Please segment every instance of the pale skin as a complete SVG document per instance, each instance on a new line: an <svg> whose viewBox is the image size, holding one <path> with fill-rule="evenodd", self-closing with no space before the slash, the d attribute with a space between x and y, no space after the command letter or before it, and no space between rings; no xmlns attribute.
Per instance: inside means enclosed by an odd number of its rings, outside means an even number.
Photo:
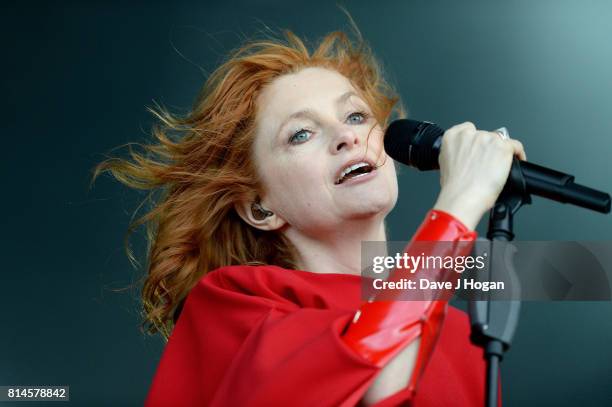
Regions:
<svg viewBox="0 0 612 407"><path fill-rule="evenodd" d="M237 211L246 222L262 230L281 230L297 249L299 269L320 273L360 274L361 241L386 241L384 219L396 203L398 194L397 177L392 159L386 156L382 142L383 130L376 122L368 105L346 77L332 70L316 67L311 67L277 78L262 91L257 101L257 129L253 147L254 161L265 189L259 195L262 206L274 214L263 219L256 219L250 210L252 201L246 201L236 206ZM496 133L479 130L470 122L465 122L448 129L444 135L440 156L440 193L432 208L450 213L471 229L475 229L481 218L493 205L503 186L510 170L513 155L526 160L524 148L518 140L502 140ZM363 403L371 405L401 390L407 385L413 370L420 342L417 338L383 368L364 396ZM336 184L339 174L347 164L365 160L377 165L377 169L366 176Z"/></svg>

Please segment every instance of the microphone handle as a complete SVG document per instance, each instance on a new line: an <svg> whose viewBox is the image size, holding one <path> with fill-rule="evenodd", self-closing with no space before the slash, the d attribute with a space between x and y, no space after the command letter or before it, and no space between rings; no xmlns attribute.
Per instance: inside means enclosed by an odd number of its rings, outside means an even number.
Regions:
<svg viewBox="0 0 612 407"><path fill-rule="evenodd" d="M611 199L609 194L578 184L574 184L574 176L557 171L525 161L519 161L519 165L524 177L527 189L527 193L543 197L563 203L567 203L571 204L603 213L609 213L611 208Z"/></svg>
<svg viewBox="0 0 612 407"><path fill-rule="evenodd" d="M567 203L604 213L609 213L611 208L611 200L609 194L578 184L574 184L574 176L567 174L525 161L514 160L513 167L518 163L519 169L523 176L527 193L540 196L563 203ZM395 153L391 156L396 160L417 168L422 171L439 169L438 159L445 130L430 122L418 122L414 130L414 134L407 149L396 148L397 145L390 144L390 150ZM398 120L398 126L404 123ZM507 182L511 182L510 174Z"/></svg>

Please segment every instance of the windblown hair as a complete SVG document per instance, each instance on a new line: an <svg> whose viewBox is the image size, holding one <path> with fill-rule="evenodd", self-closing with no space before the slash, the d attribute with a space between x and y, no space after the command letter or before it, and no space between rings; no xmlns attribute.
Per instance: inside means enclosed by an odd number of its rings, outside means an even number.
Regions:
<svg viewBox="0 0 612 407"><path fill-rule="evenodd" d="M381 75L381 69L355 25L356 37L354 41L341 31L328 33L311 53L303 41L290 31L283 31L284 37L252 40L230 53L229 58L209 76L190 111L184 115L174 114L161 107L147 108L159 122L154 125L151 144L135 144L143 150L136 153L128 142L130 159L108 158L94 168L92 182L103 172L109 172L122 183L133 188L147 191L148 212L130 224L126 237L127 257L134 263L134 257L129 246L129 235L143 223L147 233L147 269L142 289L143 325L150 334L159 333L168 338L188 293L203 275L222 266L240 264L271 264L295 269L295 250L282 233L261 231L245 223L233 208L236 203L257 199L262 186L255 171L251 150L255 133L256 100L263 88L281 75L294 73L305 67L322 67L335 70L347 77L369 105L376 120L385 129L394 112L399 118L406 115L397 95Z"/></svg>

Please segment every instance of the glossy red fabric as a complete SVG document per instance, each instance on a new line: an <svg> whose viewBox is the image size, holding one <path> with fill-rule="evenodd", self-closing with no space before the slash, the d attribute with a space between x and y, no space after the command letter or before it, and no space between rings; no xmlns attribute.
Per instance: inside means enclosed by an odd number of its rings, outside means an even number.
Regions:
<svg viewBox="0 0 612 407"><path fill-rule="evenodd" d="M448 308L448 304L443 295L437 296L437 301L401 301L405 291L389 290L380 290L371 301L364 302L343 337L344 342L358 354L380 367L386 366L389 361L416 338L420 337L419 349L407 391L411 389L416 392L418 382L432 354ZM405 254L413 254L420 251L423 255L444 257L468 256L478 235L452 215L444 211L430 210L426 217L404 250ZM427 276L432 278L436 275L454 285L457 280L458 273L449 273L441 268L427 268ZM391 281L399 281L403 278L416 280L417 276L404 269L395 269L386 280ZM429 242L424 246L418 247L418 242Z"/></svg>
<svg viewBox="0 0 612 407"><path fill-rule="evenodd" d="M203 277L189 294L180 317L163 353L145 403L146 407L169 406L355 406L381 369L354 353L339 337L361 304L360 276L340 274L320 274L271 266L230 266L218 269ZM421 407L438 406L483 406L485 366L481 350L470 343L468 318L462 311L449 306L436 348L420 382L414 399L408 403L409 392L401 391L376 404L377 407L408 405Z"/></svg>

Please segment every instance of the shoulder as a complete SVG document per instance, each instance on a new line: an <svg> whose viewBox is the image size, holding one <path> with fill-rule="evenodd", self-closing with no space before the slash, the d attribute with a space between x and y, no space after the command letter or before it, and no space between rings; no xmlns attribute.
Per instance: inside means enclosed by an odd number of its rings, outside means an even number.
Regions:
<svg viewBox="0 0 612 407"><path fill-rule="evenodd" d="M289 303L275 300L272 296L263 294L265 283L258 280L257 276L261 274L261 267L251 266L229 266L219 268L202 276L190 291L186 297L175 326L175 331L184 332L196 331L195 336L211 338L219 336L224 332L228 332L241 338L247 335L253 324L275 309L283 311L291 311Z"/></svg>
<svg viewBox="0 0 612 407"><path fill-rule="evenodd" d="M288 278L292 270L272 265L231 265L218 268L210 272L201 279L199 283L204 285L211 284L230 290L247 294L255 294L264 290L264 287L269 286L271 281Z"/></svg>
<svg viewBox="0 0 612 407"><path fill-rule="evenodd" d="M274 300L279 300L278 291L278 284L295 284L295 278L294 271L273 265L232 265L218 268L207 274L198 282L198 286L208 289L213 289L217 291L236 296L258 297L263 299Z"/></svg>
<svg viewBox="0 0 612 407"><path fill-rule="evenodd" d="M270 289L270 282L280 278L283 274L284 269L274 266L233 265L218 268L201 277L190 291L186 299L186 303L208 304L209 307L217 309L224 308L244 309L248 307L267 309L274 307L282 308L283 302L279 300Z"/></svg>
<svg viewBox="0 0 612 407"><path fill-rule="evenodd" d="M360 297L360 288L359 277L334 274L320 274L268 265L255 266L251 265L237 265L218 268L202 277L187 295L177 326L198 326L207 332L211 329L226 326L231 331L240 331L245 336L255 323L273 312L277 315L292 315L305 308L325 311L342 312L353 309L359 305ZM207 336L202 333L201 337Z"/></svg>
<svg viewBox="0 0 612 407"><path fill-rule="evenodd" d="M326 274L290 269L272 265L233 265L218 268L203 277L193 289L203 293L239 297L257 298L263 301L270 302L282 307L345 308L353 308L359 304L360 287L360 277L356 276L330 273Z"/></svg>

